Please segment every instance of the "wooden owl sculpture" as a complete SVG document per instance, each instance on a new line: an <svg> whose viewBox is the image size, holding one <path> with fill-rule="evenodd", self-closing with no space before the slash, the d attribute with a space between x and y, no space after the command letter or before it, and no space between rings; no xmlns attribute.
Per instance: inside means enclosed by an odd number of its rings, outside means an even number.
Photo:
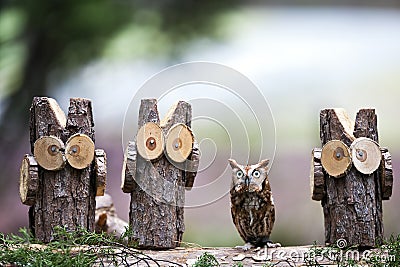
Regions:
<svg viewBox="0 0 400 267"><path fill-rule="evenodd" d="M20 169L20 197L23 204L30 206L29 213L29 222L31 231L36 238L43 242L50 242L55 238L54 233L55 226L63 227L70 232L82 228L90 231L94 230L95 214L95 195L104 195L106 176L106 156L103 149L95 149L94 140L94 126L91 101L87 99L77 98L71 98L67 117L54 99L43 97L34 97L30 111L30 139L32 155L25 155Z"/></svg>
<svg viewBox="0 0 400 267"><path fill-rule="evenodd" d="M269 160L264 160L254 165L240 165L234 160L230 158L229 162L232 168L232 183L230 192L231 200L231 213L233 221L241 237L247 243L242 247L237 247L246 250L254 246L261 246L276 247L281 245L279 243L275 244L269 239L275 220L275 208L270 185L267 174Z"/></svg>
<svg viewBox="0 0 400 267"><path fill-rule="evenodd" d="M174 248L180 245L184 231L184 218L185 190L190 190L193 185L197 170L200 156L198 148L191 130L192 109L189 103L181 101L173 105L163 120L160 121L156 99L142 99L139 111L138 132L135 140L130 142L125 152L122 175L122 191L131 195L131 201L129 217L129 224L132 232L128 242L134 242L139 248L162 249Z"/></svg>
<svg viewBox="0 0 400 267"><path fill-rule="evenodd" d="M320 112L320 137L323 148L315 148L312 153L311 180L312 200L321 201L325 223L325 242L329 245L336 245L342 248L346 246L375 247L383 243L383 214L382 201L390 198L392 194L393 178L391 156L387 148L380 147L378 138L377 117L374 109L363 109L359 110L354 121L350 119L345 109L325 109Z"/></svg>

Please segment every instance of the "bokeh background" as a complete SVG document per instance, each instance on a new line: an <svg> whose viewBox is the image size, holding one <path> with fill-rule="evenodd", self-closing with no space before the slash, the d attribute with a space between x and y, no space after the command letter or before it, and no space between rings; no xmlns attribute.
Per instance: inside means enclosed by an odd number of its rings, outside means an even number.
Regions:
<svg viewBox="0 0 400 267"><path fill-rule="evenodd" d="M358 108L369 107L377 108L380 145L389 147L393 158L395 181L392 199L384 203L385 236L400 232L400 177L400 128L398 117L400 113L400 5L394 1L301 1L294 5L287 1L176 1L128 1L124 0L106 1L89 0L85 1L2 1L0 7L0 232L10 233L28 225L27 214L28 208L20 203L18 192L19 167L24 154L29 153L28 118L32 96L54 96L66 113L70 97L85 97L93 100L97 146L106 149L108 160L108 193L112 195L120 217L127 219L130 198L120 188L123 153L122 130L125 112L136 92L146 80L168 66L189 61L211 61L226 65L249 77L259 88L268 101L275 120L276 136L272 124L261 140L266 146L261 156L275 155L269 174L277 210L277 217L272 239L286 245L310 244L314 241L323 242L323 218L321 204L311 200L309 187L310 155L312 148L319 147L319 110L330 107L344 107L354 119ZM234 246L242 243L230 219L229 196L225 195L217 201L195 208L187 208L185 212L186 232L183 240L205 246ZM203 136L213 136L215 146L204 146L202 152L207 154L207 149L214 149L228 158L231 146L236 152L247 148L242 142L228 144L211 129L199 126L196 130ZM215 173L205 171L198 174L196 185L211 184L218 175L225 181L225 186L229 186L230 175L227 163L224 159L214 161L210 167ZM205 198L204 192L199 193L194 190L186 194L189 202ZM194 89L181 90L176 100L191 99ZM223 123L234 125L235 121L228 113ZM209 186L210 193L228 190ZM208 96L213 99L213 91L207 88ZM256 157L250 154L250 163L255 163ZM271 151L276 138L276 151ZM193 111L203 108L193 105ZM250 133L258 129L247 129Z"/></svg>

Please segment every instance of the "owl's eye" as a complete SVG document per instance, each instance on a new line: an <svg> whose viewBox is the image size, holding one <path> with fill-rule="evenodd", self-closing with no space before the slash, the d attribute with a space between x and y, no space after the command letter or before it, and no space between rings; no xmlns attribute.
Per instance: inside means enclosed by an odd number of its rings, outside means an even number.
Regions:
<svg viewBox="0 0 400 267"><path fill-rule="evenodd" d="M238 171L236 174L237 178L241 179L244 175L242 171Z"/></svg>
<svg viewBox="0 0 400 267"><path fill-rule="evenodd" d="M161 127L157 124L152 122L148 122L141 127L138 131L136 138L136 144L139 155L143 158L147 160L153 160L158 159L162 155L164 148L164 136Z"/></svg>
<svg viewBox="0 0 400 267"><path fill-rule="evenodd" d="M83 169L89 166L92 161L94 157L94 148L95 150L94 144L91 138L84 134L75 134L68 139L66 147L66 157L69 164L73 167L77 169Z"/></svg>
<svg viewBox="0 0 400 267"><path fill-rule="evenodd" d="M58 170L64 167L65 163L65 158L62 152L64 149L64 145L62 141L58 138L53 136L43 136L35 141L34 146L34 155L36 160L41 167L47 170Z"/></svg>
<svg viewBox="0 0 400 267"><path fill-rule="evenodd" d="M259 178L261 174L260 171L256 170L253 172L253 177L258 178Z"/></svg>
<svg viewBox="0 0 400 267"><path fill-rule="evenodd" d="M190 128L184 124L180 123L173 126L169 131L166 137L166 155L172 160L178 163L184 162L188 158L192 151L194 140L193 134Z"/></svg>
<svg viewBox="0 0 400 267"><path fill-rule="evenodd" d="M353 164L357 170L364 174L370 174L376 171L379 167L382 159L382 155L378 144L372 140L364 137L361 137L354 140L350 147L351 154L353 159Z"/></svg>

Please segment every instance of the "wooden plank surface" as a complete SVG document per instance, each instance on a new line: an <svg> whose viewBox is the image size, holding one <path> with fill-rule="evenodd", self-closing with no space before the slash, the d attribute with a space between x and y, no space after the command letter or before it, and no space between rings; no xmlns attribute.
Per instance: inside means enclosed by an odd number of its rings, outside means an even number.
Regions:
<svg viewBox="0 0 400 267"><path fill-rule="evenodd" d="M383 252L376 250L377 249L364 252L349 250L348 251L329 248L308 246L297 246L295 247L265 248L260 248L244 251L241 249L222 247L210 248L179 248L158 251L152 250L144 250L136 251L141 254L133 254L127 258L127 262L124 266L193 266L198 258L206 253L213 255L218 262L220 266L264 266L268 267L273 266L330 266L339 266L338 259L342 264L351 260L355 260L355 262L359 262L359 266L368 266L364 260L366 256L377 255L382 255L383 259L388 256L381 253ZM325 250L324 256L315 253L316 250ZM104 261L104 266L114 266L110 262Z"/></svg>

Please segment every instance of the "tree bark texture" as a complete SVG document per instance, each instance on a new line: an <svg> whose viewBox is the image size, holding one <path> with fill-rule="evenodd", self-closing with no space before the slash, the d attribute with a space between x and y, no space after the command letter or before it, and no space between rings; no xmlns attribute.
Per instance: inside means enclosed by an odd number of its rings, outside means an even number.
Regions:
<svg viewBox="0 0 400 267"><path fill-rule="evenodd" d="M382 192L383 180L388 184L393 181L391 170L391 158L389 161L390 153L383 157L382 156L381 167L370 175L361 174L353 165L342 177L334 178L323 171L323 181L320 180L321 172L319 154L320 149L317 149L318 153L313 156L315 169L313 175L318 178L318 184L314 184L313 199L320 200L323 208L325 223L325 239L327 244L335 244L340 239L344 239L348 246L370 247L374 247L381 244L383 239L382 202L383 197L387 200L391 194L391 185L385 187L386 193ZM362 137L367 137L378 143L377 117L374 109L363 109L358 112L356 118L353 131L351 132L347 118L343 118L343 111L334 109L326 109L321 111L320 116L320 132L321 142L323 146L329 141L334 140L340 140L348 146L357 138ZM387 150L381 151L383 152L388 153ZM320 188L323 184L324 189Z"/></svg>
<svg viewBox="0 0 400 267"><path fill-rule="evenodd" d="M95 214L96 179L95 160L88 167L81 169L76 169L72 167L67 163L61 170L49 171L39 166L39 184L36 196L36 200L30 209L29 216L30 227L32 232L36 238L44 242L48 242L53 240L54 227L58 226L63 227L70 231L76 230L81 227L90 231L94 230ZM67 118L61 110L55 100L45 97L34 97L30 111L30 135L31 149L33 154L34 143L37 139L44 136L55 136L65 143L69 137L77 133L88 135L94 142L94 126L91 101L86 99L76 98L71 99ZM103 179L103 186L105 178L105 167L101 166L101 171ZM104 164L105 156L104 152L97 151L102 157Z"/></svg>
<svg viewBox="0 0 400 267"><path fill-rule="evenodd" d="M198 169L192 166L198 166L199 157L197 148L194 148L187 161L180 163L173 162L167 158L165 151L160 157L152 161L146 160L137 153L136 140L129 143L125 153L122 188L124 192L131 193L131 198L129 220L129 224L132 231L131 242L135 242L140 248L161 249L173 248L179 246L185 229L184 221L185 185L192 186L194 177ZM157 101L154 99L142 99L139 114L138 129L149 122L159 124L165 137L171 127L178 123L182 123L189 127L191 126L191 121L192 113L190 104L180 101L170 109L164 120L160 122L157 106ZM193 169L185 169L189 163Z"/></svg>

